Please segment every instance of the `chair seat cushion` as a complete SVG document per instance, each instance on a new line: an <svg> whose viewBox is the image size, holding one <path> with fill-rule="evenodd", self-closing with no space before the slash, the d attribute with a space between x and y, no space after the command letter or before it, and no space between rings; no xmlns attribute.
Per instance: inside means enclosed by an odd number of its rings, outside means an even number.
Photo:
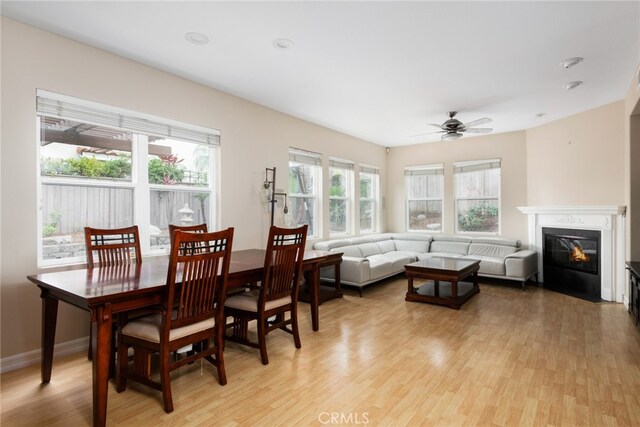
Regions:
<svg viewBox="0 0 640 427"><path fill-rule="evenodd" d="M257 312L259 295L260 290L256 289L251 291L228 297L225 301L225 307L233 308L248 311ZM291 304L291 297L289 296L274 300L265 302L265 310L269 310L286 305Z"/></svg>
<svg viewBox="0 0 640 427"><path fill-rule="evenodd" d="M160 343L160 332L162 317L160 314L154 314L137 319L126 324L122 329L122 334L128 336L146 340L146 341ZM190 325L170 330L169 340L173 341L192 334L208 329L214 328L216 319L212 318Z"/></svg>

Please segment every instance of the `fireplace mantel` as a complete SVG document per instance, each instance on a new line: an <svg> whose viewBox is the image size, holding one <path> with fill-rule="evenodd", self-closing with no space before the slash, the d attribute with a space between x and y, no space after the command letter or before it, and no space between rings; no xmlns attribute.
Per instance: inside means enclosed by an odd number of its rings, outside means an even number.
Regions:
<svg viewBox="0 0 640 427"><path fill-rule="evenodd" d="M624 219L626 212L626 206L612 205L602 206L535 206L517 207L521 212L528 215L528 234L530 247L538 252L539 275L544 282L544 271L542 271L542 254L543 250L542 227L573 228L580 229L597 230L601 232L601 245L602 249L601 268L601 299L609 301L624 302L625 287L624 282L625 272L624 268L625 254L625 226Z"/></svg>

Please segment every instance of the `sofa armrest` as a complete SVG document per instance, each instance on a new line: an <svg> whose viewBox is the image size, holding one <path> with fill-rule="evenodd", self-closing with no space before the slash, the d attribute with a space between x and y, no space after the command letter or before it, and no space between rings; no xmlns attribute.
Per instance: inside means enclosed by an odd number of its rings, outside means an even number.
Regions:
<svg viewBox="0 0 640 427"><path fill-rule="evenodd" d="M370 269L369 260L365 258L347 256L343 256L342 259L340 274L342 282L347 282L357 284L367 282L370 278ZM320 269L320 278L332 281L335 280L335 270L333 266L329 266Z"/></svg>
<svg viewBox="0 0 640 427"><path fill-rule="evenodd" d="M521 278L522 280L526 280L530 277L538 272L538 264L537 266L538 257L536 251L526 250L522 250L509 255L505 259L506 276Z"/></svg>

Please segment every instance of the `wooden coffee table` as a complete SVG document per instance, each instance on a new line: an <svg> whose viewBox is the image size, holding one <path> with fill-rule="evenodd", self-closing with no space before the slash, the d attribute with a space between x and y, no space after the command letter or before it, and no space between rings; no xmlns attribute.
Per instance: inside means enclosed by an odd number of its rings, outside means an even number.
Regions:
<svg viewBox="0 0 640 427"><path fill-rule="evenodd" d="M438 257L434 257L412 263L405 266L405 273L408 279L408 288L405 300L425 302L448 306L458 310L464 302L479 292L478 273L480 261L474 260ZM414 279L426 279L423 283L414 288Z"/></svg>

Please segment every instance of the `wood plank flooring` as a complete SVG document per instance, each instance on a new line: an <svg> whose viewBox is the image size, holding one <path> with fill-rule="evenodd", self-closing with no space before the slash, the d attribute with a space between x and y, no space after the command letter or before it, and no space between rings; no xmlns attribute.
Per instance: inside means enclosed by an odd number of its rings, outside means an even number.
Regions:
<svg viewBox="0 0 640 427"><path fill-rule="evenodd" d="M109 384L108 425L287 426L358 425L387 426L445 426L456 425L491 426L640 426L640 333L621 304L603 303L595 304L530 286L523 293L517 284L481 284L481 291L458 311L444 307L404 301L407 280L400 276L365 289L363 299L347 287L344 299L326 301L320 308L320 332L311 331L308 304L300 303L302 349L296 350L290 335L277 331L268 336L269 366L261 365L258 351L228 342L225 352L228 385L218 386L214 368L206 362L187 366L171 374L175 412L165 415L159 392L131 383L125 393L116 394L114 384ZM41 386L39 365L1 375L1 425L6 426L64 426L91 425L91 365L83 354L54 359L52 383Z"/></svg>

